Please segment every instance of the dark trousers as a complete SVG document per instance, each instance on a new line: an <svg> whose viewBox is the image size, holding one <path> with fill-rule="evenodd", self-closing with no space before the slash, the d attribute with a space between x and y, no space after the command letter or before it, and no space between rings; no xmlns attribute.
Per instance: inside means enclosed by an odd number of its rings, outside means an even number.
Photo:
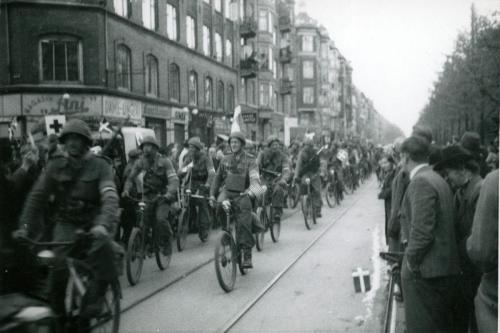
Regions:
<svg viewBox="0 0 500 333"><path fill-rule="evenodd" d="M313 205L316 209L320 211L322 206L321 192L321 179L317 173L316 175L312 176L310 176L306 175L302 177L301 194L306 194L306 187L305 180L308 176L309 177L311 181L310 185L311 191L311 196L313 200Z"/></svg>
<svg viewBox="0 0 500 333"><path fill-rule="evenodd" d="M424 278L416 276L407 269L406 261L403 261L402 274L402 286L404 297L406 327L408 333L455 332L453 320L453 308L454 294L456 290L456 276L451 276L432 278Z"/></svg>
<svg viewBox="0 0 500 333"><path fill-rule="evenodd" d="M210 222L210 217L208 205L207 201L204 199L195 198L191 198L190 207L191 213L191 217L196 216L196 207L199 207L197 212L198 216L198 232L200 237L204 238L208 236L208 232L210 228L211 223Z"/></svg>
<svg viewBox="0 0 500 333"><path fill-rule="evenodd" d="M485 296L481 295L481 291L479 291L475 298L475 311L477 323L478 331L481 333L498 332L498 311L497 304L487 302Z"/></svg>
<svg viewBox="0 0 500 333"><path fill-rule="evenodd" d="M225 190L220 193L217 201L222 202L227 199L234 200L237 207L235 207L236 233L236 239L237 243L242 247L240 248L251 249L254 245L254 239L252 231L252 204L250 198L246 195L242 196L238 193L230 192Z"/></svg>

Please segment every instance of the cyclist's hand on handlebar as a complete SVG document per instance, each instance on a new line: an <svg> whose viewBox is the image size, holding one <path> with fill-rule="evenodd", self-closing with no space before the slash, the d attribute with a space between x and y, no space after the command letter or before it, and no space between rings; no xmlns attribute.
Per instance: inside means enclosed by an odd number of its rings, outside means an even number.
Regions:
<svg viewBox="0 0 500 333"><path fill-rule="evenodd" d="M214 196L210 196L209 200L209 204L212 208L213 207L215 206L216 198Z"/></svg>
<svg viewBox="0 0 500 333"><path fill-rule="evenodd" d="M167 202L171 202L174 201L174 196L170 193L166 193L164 196L164 197Z"/></svg>
<svg viewBox="0 0 500 333"><path fill-rule="evenodd" d="M12 232L12 238L16 240L20 239L27 238L28 234L28 233L27 229L23 228L22 229L18 229Z"/></svg>
<svg viewBox="0 0 500 333"><path fill-rule="evenodd" d="M231 205L229 200L225 200L222 202L222 206L224 210L224 211L228 212L231 206Z"/></svg>
<svg viewBox="0 0 500 333"><path fill-rule="evenodd" d="M130 194L127 190L123 190L125 191L122 191L122 198L130 198Z"/></svg>
<svg viewBox="0 0 500 333"><path fill-rule="evenodd" d="M109 234L107 230L104 226L100 225L96 225L90 229L90 234L91 232L92 236L96 238L107 237L109 236Z"/></svg>

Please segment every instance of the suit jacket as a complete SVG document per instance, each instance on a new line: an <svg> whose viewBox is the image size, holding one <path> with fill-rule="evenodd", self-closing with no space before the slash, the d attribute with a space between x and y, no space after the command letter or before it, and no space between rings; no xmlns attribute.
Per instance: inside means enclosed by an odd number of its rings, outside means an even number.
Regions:
<svg viewBox="0 0 500 333"><path fill-rule="evenodd" d="M450 188L444 179L428 166L419 170L410 182L405 196L402 209L404 217L409 224L407 237L408 245L405 254L405 259L413 270L418 270L423 278L440 277L454 275L460 273L456 234L453 195Z"/></svg>
<svg viewBox="0 0 500 333"><path fill-rule="evenodd" d="M391 185L391 212L390 217L387 228L388 235L391 237L400 239L402 243L405 239L401 236L403 224L401 213L401 208L403 200L409 181L409 177L407 172L403 169L399 169L396 174Z"/></svg>

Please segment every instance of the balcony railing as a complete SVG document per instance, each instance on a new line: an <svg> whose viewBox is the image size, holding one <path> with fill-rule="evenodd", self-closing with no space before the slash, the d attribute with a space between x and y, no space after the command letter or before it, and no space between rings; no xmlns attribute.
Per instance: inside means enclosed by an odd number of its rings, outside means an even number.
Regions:
<svg viewBox="0 0 500 333"><path fill-rule="evenodd" d="M288 46L280 49L279 53L280 57L280 62L285 63L291 62L292 58L292 52L290 46Z"/></svg>
<svg viewBox="0 0 500 333"><path fill-rule="evenodd" d="M283 78L285 79L281 79L280 92L282 94L291 94L293 86L293 82L292 80L288 78Z"/></svg>
<svg viewBox="0 0 500 333"><path fill-rule="evenodd" d="M255 58L251 57L253 58L248 58L240 61L240 75L241 77L250 78L256 77L259 70L258 63L255 59Z"/></svg>
<svg viewBox="0 0 500 333"><path fill-rule="evenodd" d="M257 23L254 19L250 17L247 17L243 19L243 20L240 24L240 36L244 38L251 38L256 36L258 27Z"/></svg>
<svg viewBox="0 0 500 333"><path fill-rule="evenodd" d="M284 14L279 17L279 30L282 32L287 32L291 31L291 27L292 23L289 14Z"/></svg>

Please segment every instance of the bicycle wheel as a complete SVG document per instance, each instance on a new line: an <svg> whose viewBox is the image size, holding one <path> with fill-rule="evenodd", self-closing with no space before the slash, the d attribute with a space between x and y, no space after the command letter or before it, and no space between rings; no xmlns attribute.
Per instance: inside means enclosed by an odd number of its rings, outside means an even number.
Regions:
<svg viewBox="0 0 500 333"><path fill-rule="evenodd" d="M237 256L238 260L237 261L239 270L241 274L242 275L246 275L247 271L247 270L243 265L243 251L240 249L238 249L237 252Z"/></svg>
<svg viewBox="0 0 500 333"><path fill-rule="evenodd" d="M190 217L189 210L185 208L183 208L178 218L177 225L177 229L176 238L177 248L180 253L185 247L187 239L187 237L189 229L189 221Z"/></svg>
<svg viewBox="0 0 500 333"><path fill-rule="evenodd" d="M334 208L336 204L335 191L335 189L332 183L330 182L329 182L326 187L325 192L325 198L327 203L330 208Z"/></svg>
<svg viewBox="0 0 500 333"><path fill-rule="evenodd" d="M306 194L302 196L301 201L301 207L303 215L306 228L309 230L311 229L312 219L309 202L309 196Z"/></svg>
<svg viewBox="0 0 500 333"><path fill-rule="evenodd" d="M165 270L169 265L171 260L172 254L172 242L165 240L159 240L160 236L157 230L153 230L153 247L157 264L160 270ZM169 235L164 237L170 237Z"/></svg>
<svg viewBox="0 0 500 333"><path fill-rule="evenodd" d="M142 271L144 259L144 239L142 231L140 228L134 227L128 241L126 256L126 272L128 281L132 286L138 283L142 274Z"/></svg>
<svg viewBox="0 0 500 333"><path fill-rule="evenodd" d="M292 199L292 203L291 208L296 208L300 200L300 193L299 188L297 184L296 184L292 187L291 192L289 195Z"/></svg>
<svg viewBox="0 0 500 333"><path fill-rule="evenodd" d="M268 222L270 225L270 230L271 238L274 243L276 243L279 241L281 226L281 220L276 220L274 217L274 213L272 207L270 207L269 210L269 217Z"/></svg>
<svg viewBox="0 0 500 333"><path fill-rule="evenodd" d="M313 200L311 195L309 198L308 204L309 206L309 210L311 213L311 219L313 223L313 224L317 224L316 214L316 210L313 204Z"/></svg>
<svg viewBox="0 0 500 333"><path fill-rule="evenodd" d="M82 264L77 261L73 261L78 281L71 277L68 280L65 299L66 312L68 316L66 327L70 332L107 332L118 333L120 321L120 309L121 289L118 279L108 285L104 296L104 300L100 312L95 316L91 318L84 318L78 317L82 311L82 307L85 302L84 297L86 291L92 281L94 281L95 277L90 268ZM85 289L83 293L78 289L78 284L82 285Z"/></svg>
<svg viewBox="0 0 500 333"><path fill-rule="evenodd" d="M265 233L267 229L267 218L264 210L262 207L258 207L256 211L257 216L258 216L261 221L262 225L264 225L266 229L262 232L255 233L254 235L256 247L259 252L263 250L264 248L264 239Z"/></svg>
<svg viewBox="0 0 500 333"><path fill-rule="evenodd" d="M222 231L216 244L214 255L214 262L217 279L222 289L226 292L231 292L234 288L236 277L236 258L237 254L235 253L236 247L232 237L227 231Z"/></svg>

